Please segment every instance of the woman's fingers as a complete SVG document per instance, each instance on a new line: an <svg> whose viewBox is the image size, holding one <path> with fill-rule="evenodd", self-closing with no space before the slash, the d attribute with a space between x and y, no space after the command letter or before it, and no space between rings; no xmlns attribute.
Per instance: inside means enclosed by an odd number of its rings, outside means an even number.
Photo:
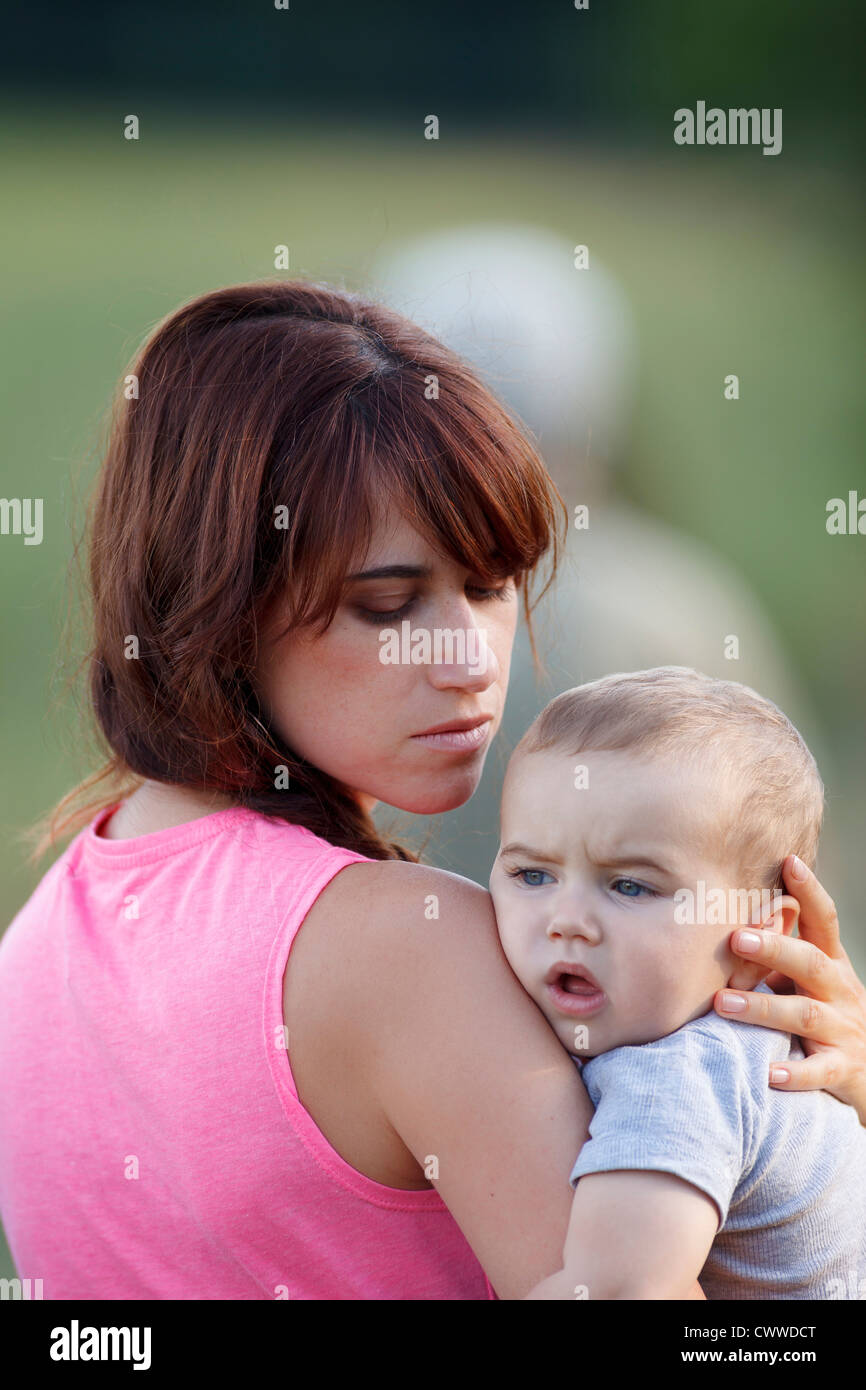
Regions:
<svg viewBox="0 0 866 1390"><path fill-rule="evenodd" d="M776 995L768 993L742 992L725 989L716 994L714 1003L717 1011L723 1016L793 1034L826 1042L831 1038L838 1044L842 1041L838 1035L843 1028L834 1008L813 997L799 994Z"/></svg>
<svg viewBox="0 0 866 1390"><path fill-rule="evenodd" d="M793 993L795 988L793 982L786 976L776 971L774 971L765 977L764 983L776 993L786 994Z"/></svg>
<svg viewBox="0 0 866 1390"><path fill-rule="evenodd" d="M797 994L773 995L762 993L738 993L723 989L716 997L717 1011L730 1018L772 1028L801 1038L807 1057L770 1064L768 1083L778 1089L793 1090L824 1089L844 1102L859 1106L852 1085L852 1067L849 1053L843 1049L849 1039L843 1018L832 1007L811 997ZM729 1009L724 1000L744 1001L744 1008ZM823 1040L834 1037L840 1045L834 1047ZM861 1124L865 1116L860 1111Z"/></svg>
<svg viewBox="0 0 866 1390"><path fill-rule="evenodd" d="M743 964L732 973L728 988L717 993L713 1003L719 1015L800 1036L807 1058L782 1064L790 1077L770 1084L796 1090L822 1088L856 1108L862 1125L866 1125L866 991L841 943L835 904L809 869L795 856L788 856L783 865L784 883L799 905L799 937L794 938L775 931L741 929L731 934L730 945L736 957L754 967L753 981L769 971L766 982L774 989L781 975L794 983L796 993L756 992Z"/></svg>
<svg viewBox="0 0 866 1390"><path fill-rule="evenodd" d="M714 1001L716 1009L722 1016L775 1029L799 1037L806 1056L802 1059L789 1059L771 1065L767 1081L778 1089L797 1090L823 1089L857 1110L861 1124L866 1125L866 1068L863 1064L864 1051L861 1033L854 1028L849 1017L831 1005L801 994L775 995L764 993L739 993L727 989L718 992ZM741 1002L742 1006L732 1009L723 1004L725 997Z"/></svg>
<svg viewBox="0 0 866 1390"><path fill-rule="evenodd" d="M837 1049L831 1048L814 1052L802 1060L787 1060L783 1063L774 1063L770 1065L769 1082L774 1087L791 1091L801 1091L815 1089L824 1089L842 1099L842 1095L838 1088L842 1085L848 1066L845 1055Z"/></svg>
<svg viewBox="0 0 866 1390"><path fill-rule="evenodd" d="M834 902L809 868L795 855L789 855L783 863L783 877L788 892L800 902L800 913L798 927L800 935L831 957L838 958L844 954L841 944L838 919Z"/></svg>
<svg viewBox="0 0 866 1390"><path fill-rule="evenodd" d="M838 989L839 974L837 961L809 940L781 935L775 932L742 929L731 936L731 947L734 953L753 964L763 966L788 977L804 992L822 1000L832 999ZM839 958L847 960L840 948ZM769 996L760 995L761 1000Z"/></svg>

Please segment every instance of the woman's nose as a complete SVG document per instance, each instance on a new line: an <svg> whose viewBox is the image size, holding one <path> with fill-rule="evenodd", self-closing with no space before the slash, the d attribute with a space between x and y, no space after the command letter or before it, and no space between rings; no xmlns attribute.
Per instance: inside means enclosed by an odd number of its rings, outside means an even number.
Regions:
<svg viewBox="0 0 866 1390"><path fill-rule="evenodd" d="M428 679L436 689L454 687L479 692L487 689L500 679L501 667L485 629L471 623L465 626L434 629L430 632L431 659L428 668Z"/></svg>

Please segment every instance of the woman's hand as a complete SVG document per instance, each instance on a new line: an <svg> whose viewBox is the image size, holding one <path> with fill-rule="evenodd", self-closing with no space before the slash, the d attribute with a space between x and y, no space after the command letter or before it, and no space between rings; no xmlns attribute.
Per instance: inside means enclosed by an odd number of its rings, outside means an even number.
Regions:
<svg viewBox="0 0 866 1390"><path fill-rule="evenodd" d="M714 1004L721 1016L788 1032L801 1038L806 1058L770 1068L770 1084L787 1091L822 1089L856 1108L862 1125L866 1125L866 991L841 944L836 907L813 873L794 855L787 857L782 871L787 890L800 904L799 939L771 932L739 930L731 934L730 947L746 963L731 976L730 985L739 990L752 990L761 976L776 993L732 993L730 988L717 993ZM724 1006L725 999L743 1001L735 1010Z"/></svg>

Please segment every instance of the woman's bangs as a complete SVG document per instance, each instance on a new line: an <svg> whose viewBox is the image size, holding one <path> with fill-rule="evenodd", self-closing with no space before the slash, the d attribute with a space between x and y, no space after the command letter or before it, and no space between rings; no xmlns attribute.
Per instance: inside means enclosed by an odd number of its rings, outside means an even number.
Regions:
<svg viewBox="0 0 866 1390"><path fill-rule="evenodd" d="M532 569L550 545L554 523L553 508L538 507L539 473L519 450L510 454L483 435L454 427L464 422L452 422L446 432L435 428L412 432L413 438L379 442L377 449L378 489L384 484L395 505L432 546L478 577L500 579Z"/></svg>

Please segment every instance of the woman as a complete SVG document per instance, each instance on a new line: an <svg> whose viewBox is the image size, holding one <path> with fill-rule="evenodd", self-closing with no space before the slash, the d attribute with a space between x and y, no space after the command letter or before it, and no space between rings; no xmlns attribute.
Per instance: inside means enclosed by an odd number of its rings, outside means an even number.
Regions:
<svg viewBox="0 0 866 1390"><path fill-rule="evenodd" d="M378 800L419 814L448 811L472 796L502 715L519 601L530 619L529 578L547 552L557 564L557 498L539 458L516 423L452 353L388 309L321 286L282 282L228 288L193 300L157 327L128 377L96 497L90 554L95 626L91 697L112 758L79 792L78 819L57 815L51 833L83 826L10 927L0 950L0 1208L20 1277L43 1277L46 1298L519 1298L558 1266L572 1196L566 1178L586 1134L590 1107L573 1064L504 961L485 889L425 865L380 835L369 813ZM807 940L767 937L742 970L745 989L772 965L809 997L744 993L738 1018L800 1033L810 1053L786 1086L827 1088L866 1118L866 996L840 944L832 904L814 878L787 872ZM416 629L474 633L485 661L384 663L379 633L407 620Z"/></svg>

